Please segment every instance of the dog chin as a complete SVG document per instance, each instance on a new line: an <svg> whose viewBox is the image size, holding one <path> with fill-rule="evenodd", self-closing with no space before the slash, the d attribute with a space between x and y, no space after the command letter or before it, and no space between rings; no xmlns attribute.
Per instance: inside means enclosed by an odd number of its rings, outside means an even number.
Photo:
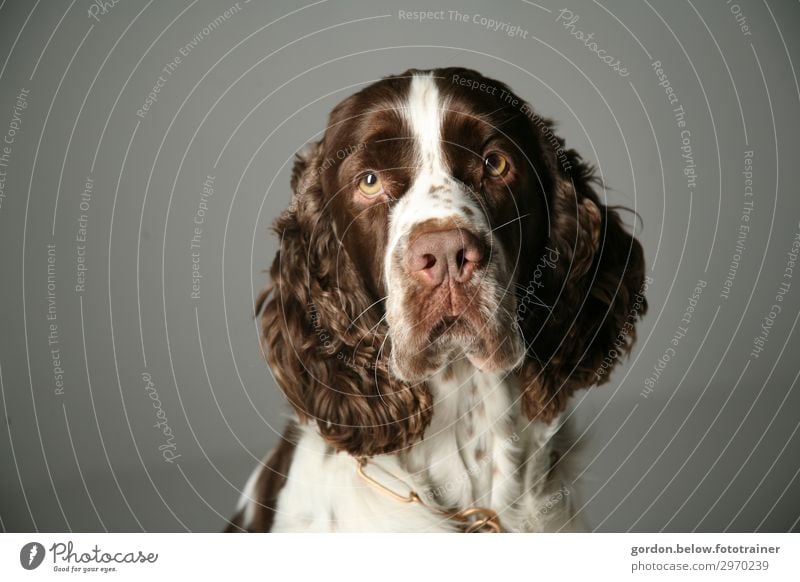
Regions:
<svg viewBox="0 0 800 582"><path fill-rule="evenodd" d="M423 349L414 354L409 348L392 350L389 362L389 371L398 380L409 383L419 383L427 380L456 361L465 359L479 371L489 373L506 373L518 368L525 360L525 351L523 341L519 336L511 335L504 337L483 337L461 333L440 334Z"/></svg>
<svg viewBox="0 0 800 582"><path fill-rule="evenodd" d="M522 365L525 358L525 352L520 348L505 351L501 354L495 354L488 358L485 354L474 353L465 355L469 362L477 369L483 372L492 373L508 373Z"/></svg>

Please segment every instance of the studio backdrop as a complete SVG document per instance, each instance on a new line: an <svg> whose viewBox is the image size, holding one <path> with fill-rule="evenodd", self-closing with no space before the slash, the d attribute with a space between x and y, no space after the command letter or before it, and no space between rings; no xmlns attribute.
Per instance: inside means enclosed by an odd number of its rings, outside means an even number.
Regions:
<svg viewBox="0 0 800 582"><path fill-rule="evenodd" d="M795 66L800 60L800 8L796 2L721 1L448 1L151 1L69 2L6 0L0 6L0 528L6 531L221 531L251 471L277 441L290 413L260 350L254 305L280 241L269 228L288 203L294 154L322 136L330 110L344 98L381 78L413 68L466 67L502 81L557 125L559 135L598 169L603 203L631 208L624 217L645 248L649 311L638 327L638 344L604 386L577 394L569 411L582 437L581 469L565 495L573 495L580 515L597 531L796 531L800 514L800 410L798 317L800 313L800 198L796 175L800 151L800 90Z"/></svg>

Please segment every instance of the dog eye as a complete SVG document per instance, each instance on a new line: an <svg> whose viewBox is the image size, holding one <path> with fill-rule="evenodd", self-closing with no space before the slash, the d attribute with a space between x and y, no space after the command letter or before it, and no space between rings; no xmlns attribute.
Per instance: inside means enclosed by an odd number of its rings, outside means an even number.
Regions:
<svg viewBox="0 0 800 582"><path fill-rule="evenodd" d="M494 177L501 177L508 171L509 165L507 158L501 154L497 153L490 153L484 160L484 166L489 176Z"/></svg>
<svg viewBox="0 0 800 582"><path fill-rule="evenodd" d="M359 190L366 196L374 196L382 192L383 188L382 182L375 172L369 172L362 177L359 182L358 185Z"/></svg>

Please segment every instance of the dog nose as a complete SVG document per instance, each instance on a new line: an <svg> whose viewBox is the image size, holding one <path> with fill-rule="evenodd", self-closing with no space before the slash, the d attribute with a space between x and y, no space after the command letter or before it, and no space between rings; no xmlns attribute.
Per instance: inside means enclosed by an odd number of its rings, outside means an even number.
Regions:
<svg viewBox="0 0 800 582"><path fill-rule="evenodd" d="M408 248L405 262L407 270L428 286L435 287L449 279L451 282L466 283L482 260L484 255L483 246L480 240L469 232L461 228L423 233L413 239Z"/></svg>

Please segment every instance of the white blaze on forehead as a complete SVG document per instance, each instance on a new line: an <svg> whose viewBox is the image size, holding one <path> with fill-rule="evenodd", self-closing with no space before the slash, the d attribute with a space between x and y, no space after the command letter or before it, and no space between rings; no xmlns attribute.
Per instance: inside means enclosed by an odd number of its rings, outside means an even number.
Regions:
<svg viewBox="0 0 800 582"><path fill-rule="evenodd" d="M475 231L482 230L481 208L468 195L463 185L453 179L445 163L442 138L443 117L448 107L449 99L440 93L435 79L430 73L413 75L402 112L410 128L417 157L410 188L392 209L390 220L390 233L387 257L391 257L400 240L411 231L414 225L432 219L458 218L464 223L481 222L476 225ZM391 258L386 262L387 276L391 267ZM462 210L466 207L472 212L468 215Z"/></svg>
<svg viewBox="0 0 800 582"><path fill-rule="evenodd" d="M418 152L421 173L444 172L442 160L440 137L441 136L442 106L438 89L436 83L431 74L413 76L411 82L405 114L412 128Z"/></svg>
<svg viewBox="0 0 800 582"><path fill-rule="evenodd" d="M454 228L463 228L480 238L488 240L491 253L487 265L478 281L472 283L478 287L480 315L489 323L497 319L496 310L505 302L504 311L509 313L514 311L513 295L497 282L497 271L506 263L501 247L493 244L488 220L476 196L467 185L453 176L446 160L443 137L443 122L451 105L450 97L440 92L435 78L428 72L412 77L400 111L410 131L416 158L410 171L410 187L391 204L389 214L389 235L383 270L388 291L385 304L387 321L394 346L391 356L396 363L397 354L410 342L419 342L414 331L420 322L412 321L405 302L415 294L416 284L413 275L406 270L405 261L409 240L416 227L432 220L452 221ZM460 147L456 142L450 147Z"/></svg>
<svg viewBox="0 0 800 582"><path fill-rule="evenodd" d="M400 238L409 231L413 224L432 218L445 218L453 216L453 198L432 197L430 191L433 186L440 190L440 194L444 195L444 189L451 190L452 182L444 163L441 138L443 112L445 105L432 74L413 75L402 113L410 127L416 155L416 159L410 188L393 210L391 219L389 248L394 249Z"/></svg>

